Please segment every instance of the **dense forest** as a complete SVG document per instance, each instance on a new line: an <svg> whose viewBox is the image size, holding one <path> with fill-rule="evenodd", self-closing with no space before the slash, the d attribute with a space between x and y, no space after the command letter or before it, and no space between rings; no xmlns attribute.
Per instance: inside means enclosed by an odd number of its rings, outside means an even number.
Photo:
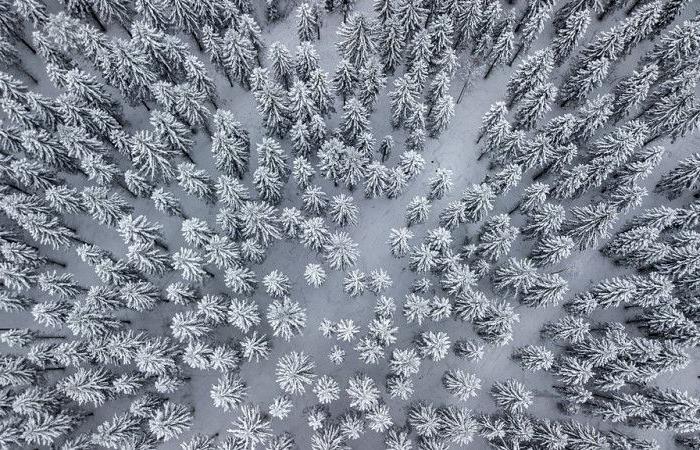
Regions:
<svg viewBox="0 0 700 450"><path fill-rule="evenodd" d="M585 450L700 449L700 139L693 135L700 122L700 15L690 0L0 0L0 449L347 450L351 449L440 450L463 448Z"/></svg>

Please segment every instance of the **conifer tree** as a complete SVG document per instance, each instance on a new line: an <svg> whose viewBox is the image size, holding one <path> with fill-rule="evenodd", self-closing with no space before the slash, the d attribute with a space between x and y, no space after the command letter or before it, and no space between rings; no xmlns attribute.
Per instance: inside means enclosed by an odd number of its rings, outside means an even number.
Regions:
<svg viewBox="0 0 700 450"><path fill-rule="evenodd" d="M552 83L542 83L531 90L524 95L521 101L521 105L516 114L516 126L526 129L531 129L551 108L551 104L556 97L558 90Z"/></svg>
<svg viewBox="0 0 700 450"><path fill-rule="evenodd" d="M295 67L298 77L304 82L308 81L311 72L315 70L319 69L319 56L317 50L312 43L304 41L297 47L295 57Z"/></svg>
<svg viewBox="0 0 700 450"><path fill-rule="evenodd" d="M250 76L256 64L256 52L253 42L243 33L230 27L223 36L221 46L221 61L225 72L231 79L237 81L246 89L250 89Z"/></svg>
<svg viewBox="0 0 700 450"><path fill-rule="evenodd" d="M315 8L308 3L304 2L297 9L296 18L297 16L297 31L300 41L310 41L320 37L320 30L319 17L317 16L318 12Z"/></svg>
<svg viewBox="0 0 700 450"><path fill-rule="evenodd" d="M359 70L358 83L359 91L358 98L362 104L368 111L372 111L380 92L385 87L386 79L383 75L381 66L376 58L372 58Z"/></svg>
<svg viewBox="0 0 700 450"><path fill-rule="evenodd" d="M397 67L401 64L405 47L404 30L398 17L392 17L381 27L381 38L379 44L379 52L383 65L383 69L385 73L393 74Z"/></svg>
<svg viewBox="0 0 700 450"><path fill-rule="evenodd" d="M349 59L343 58L338 62L332 82L336 94L341 96L345 104L346 99L352 96L355 90L358 79L357 76L357 72L354 66Z"/></svg>
<svg viewBox="0 0 700 450"><path fill-rule="evenodd" d="M339 41L336 44L342 58L347 60L358 70L364 66L372 55L376 53L377 49L377 26L373 19L370 19L362 14L352 14L347 21L340 26L338 30Z"/></svg>
<svg viewBox="0 0 700 450"><path fill-rule="evenodd" d="M416 33L422 28L426 18L427 12L420 1L416 0L397 0L396 16L400 22L405 34L405 38L407 42L412 41Z"/></svg>
<svg viewBox="0 0 700 450"><path fill-rule="evenodd" d="M588 9L583 10L564 17L565 21L562 27L557 28L555 36L552 41L552 49L555 63L561 63L569 56L585 34L590 22L590 13Z"/></svg>
<svg viewBox="0 0 700 450"><path fill-rule="evenodd" d="M369 114L366 107L356 98L353 97L344 104L343 111L344 109L342 120L340 124L340 130L344 137L345 142L353 145L361 134L369 131Z"/></svg>
<svg viewBox="0 0 700 450"><path fill-rule="evenodd" d="M396 9L396 3L392 0L375 0L373 3L373 9L376 14L379 21L380 25L384 26L388 20L394 16Z"/></svg>
<svg viewBox="0 0 700 450"><path fill-rule="evenodd" d="M392 117L391 122L393 127L405 126L408 118L415 109L418 99L418 90L412 78L407 74L397 78L394 82L395 89L388 94L391 100Z"/></svg>
<svg viewBox="0 0 700 450"><path fill-rule="evenodd" d="M268 56L271 64L271 70L277 82L281 83L285 90L289 90L294 76L294 65L292 55L284 44L277 41L270 45Z"/></svg>
<svg viewBox="0 0 700 450"><path fill-rule="evenodd" d="M331 93L331 86L329 85L328 74L319 68L310 72L308 82L309 94L312 100L314 101L318 114L311 117L311 127L314 128L314 122L322 121L322 117L327 115L335 111L334 104L334 99ZM319 140L321 139L320 133L316 132L315 135L317 135Z"/></svg>
<svg viewBox="0 0 700 450"><path fill-rule="evenodd" d="M695 190L700 180L700 154L695 153L681 161L670 171L662 177L655 187L658 192L663 192L671 198L678 197L682 192L690 190Z"/></svg>
<svg viewBox="0 0 700 450"><path fill-rule="evenodd" d="M289 126L290 118L289 101L283 90L277 84L270 82L266 82L260 89L255 91L254 95L256 99L258 112L261 114L264 126L268 134L283 137Z"/></svg>

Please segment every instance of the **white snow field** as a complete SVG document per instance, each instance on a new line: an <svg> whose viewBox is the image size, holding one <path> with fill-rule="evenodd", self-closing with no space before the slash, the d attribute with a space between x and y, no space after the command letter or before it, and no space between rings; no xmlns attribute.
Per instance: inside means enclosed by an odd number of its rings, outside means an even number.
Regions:
<svg viewBox="0 0 700 450"><path fill-rule="evenodd" d="M700 449L700 233L697 81L700 74L700 20L693 0L373 0L65 0L0 0L0 119L0 449L355 449ZM388 135L394 140L390 154L381 155Z"/></svg>

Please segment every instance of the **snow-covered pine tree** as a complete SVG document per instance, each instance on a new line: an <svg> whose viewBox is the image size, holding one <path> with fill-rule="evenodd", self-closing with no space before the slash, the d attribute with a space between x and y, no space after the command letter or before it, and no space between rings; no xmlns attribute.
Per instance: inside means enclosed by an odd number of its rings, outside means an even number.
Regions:
<svg viewBox="0 0 700 450"><path fill-rule="evenodd" d="M404 29L401 24L400 20L396 17L391 17L387 22L383 24L380 33L381 35L378 47L380 56L383 63L383 71L392 75L397 68L402 63L405 46L405 40Z"/></svg>
<svg viewBox="0 0 700 450"><path fill-rule="evenodd" d="M551 103L555 100L558 90L552 83L543 83L527 92L522 98L520 107L516 113L515 120L516 126L520 127L526 130L533 128L539 120L545 116L551 109Z"/></svg>
<svg viewBox="0 0 700 450"><path fill-rule="evenodd" d="M591 15L589 9L585 9L566 16L563 26L557 28L555 35L552 41L552 49L555 62L561 64L573 51L585 34L589 24Z"/></svg>
<svg viewBox="0 0 700 450"><path fill-rule="evenodd" d="M296 15L297 21L297 33L300 41L310 41L316 39L320 39L320 27L318 14L318 10L307 2L303 2L297 9Z"/></svg>
<svg viewBox="0 0 700 450"><path fill-rule="evenodd" d="M346 22L339 27L337 32L339 39L336 45L340 53L342 58L347 60L358 70L365 65L370 57L376 53L378 47L377 38L377 25L375 21L360 13L352 13Z"/></svg>

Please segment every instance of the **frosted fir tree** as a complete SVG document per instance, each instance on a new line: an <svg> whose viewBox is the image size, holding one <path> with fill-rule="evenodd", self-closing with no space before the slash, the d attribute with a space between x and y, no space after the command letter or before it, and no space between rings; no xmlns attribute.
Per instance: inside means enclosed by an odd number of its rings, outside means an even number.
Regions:
<svg viewBox="0 0 700 450"><path fill-rule="evenodd" d="M239 410L240 412L236 419L232 424L232 428L226 430L232 434L235 439L239 441L241 446L253 448L266 443L272 436L272 432L269 417L261 411L257 405L247 404L242 404Z"/></svg>
<svg viewBox="0 0 700 450"><path fill-rule="evenodd" d="M402 0L397 3L396 12L396 16L399 20L404 30L407 41L411 41L416 33L421 29L426 22L427 15L427 11L420 2L413 0Z"/></svg>
<svg viewBox="0 0 700 450"><path fill-rule="evenodd" d="M488 78L493 69L498 65L502 65L509 62L514 50L514 37L512 20L509 18L504 20L505 23L501 24L494 37L493 47L490 52L490 64L483 78Z"/></svg>
<svg viewBox="0 0 700 450"><path fill-rule="evenodd" d="M481 380L474 375L460 370L449 370L444 373L442 380L443 387L451 394L462 401L467 401L472 397L476 397L478 392L481 388Z"/></svg>
<svg viewBox="0 0 700 450"><path fill-rule="evenodd" d="M214 188L211 180L204 170L199 169L198 170L194 164L186 163L178 165L178 173L177 177L178 183L186 193L192 195L205 201L212 202L214 198Z"/></svg>
<svg viewBox="0 0 700 450"><path fill-rule="evenodd" d="M261 320L258 310L258 306L255 302L245 299L239 299L237 298L232 300L229 306L227 314L227 319L228 323L238 328L243 332L246 333L253 327L258 325Z"/></svg>
<svg viewBox="0 0 700 450"><path fill-rule="evenodd" d="M255 291L257 284L254 272L246 267L234 267L226 270L224 279L226 286L230 288L235 294L249 294Z"/></svg>
<svg viewBox="0 0 700 450"><path fill-rule="evenodd" d="M297 33L300 41L310 41L316 39L320 39L320 19L318 16L318 9L308 3L304 2L297 9L296 15L297 21Z"/></svg>
<svg viewBox="0 0 700 450"><path fill-rule="evenodd" d="M221 46L221 62L225 72L229 78L238 82L246 89L250 89L250 84L249 79L252 72L257 63L257 52L254 44L246 34L244 30L236 30L230 27L222 37Z"/></svg>
<svg viewBox="0 0 700 450"><path fill-rule="evenodd" d="M404 30L398 17L391 17L383 26L380 31L379 52L383 66L383 71L389 74L393 74L397 68L402 63L405 46Z"/></svg>
<svg viewBox="0 0 700 450"><path fill-rule="evenodd" d="M522 39L519 47L510 63L511 65L523 50L528 50L543 30L545 25L550 19L551 12L554 6L554 2L544 1L539 2L531 2L528 6L526 13L516 27L516 31L522 28Z"/></svg>
<svg viewBox="0 0 700 450"><path fill-rule="evenodd" d="M508 254L512 244L520 232L517 227L511 225L508 215L500 214L488 218L482 227L479 237L479 242L477 246L478 255L494 262Z"/></svg>
<svg viewBox="0 0 700 450"><path fill-rule="evenodd" d="M525 289L521 298L521 302L529 306L542 307L559 304L563 299L569 290L567 281L558 274L538 274L531 285Z"/></svg>
<svg viewBox="0 0 700 450"><path fill-rule="evenodd" d="M443 332L425 332L421 334L419 341L419 350L423 358L430 358L434 361L438 361L444 359L448 354L451 344L449 336Z"/></svg>
<svg viewBox="0 0 700 450"><path fill-rule="evenodd" d="M342 58L337 64L334 76L332 79L333 88L336 94L341 96L344 104L346 99L354 94L358 79L357 69L355 67L348 59Z"/></svg>
<svg viewBox="0 0 700 450"><path fill-rule="evenodd" d="M418 100L419 90L414 80L407 74L398 78L394 82L395 89L389 93L391 104L392 116L391 123L394 128L407 125L407 121L414 110Z"/></svg>
<svg viewBox="0 0 700 450"><path fill-rule="evenodd" d="M359 210L355 204L353 198L344 194L340 194L332 198L329 204L329 213L333 222L342 227L349 225L357 225Z"/></svg>
<svg viewBox="0 0 700 450"><path fill-rule="evenodd" d="M381 26L385 25L388 20L393 17L396 11L396 4L391 0L375 0L373 3L373 9L376 14L377 18Z"/></svg>
<svg viewBox="0 0 700 450"><path fill-rule="evenodd" d="M388 274L384 269L380 268L371 272L369 278L368 287L373 293L377 294L381 293L387 289L392 286L393 282L391 278Z"/></svg>
<svg viewBox="0 0 700 450"><path fill-rule="evenodd" d="M301 211L293 207L291 208L284 208L280 216L280 223L282 228L282 232L286 238L297 238L300 230L301 223L303 219Z"/></svg>
<svg viewBox="0 0 700 450"><path fill-rule="evenodd" d="M218 379L217 383L213 385L210 391L210 396L215 407L222 408L225 412L236 410L244 401L247 397L247 387L243 379L238 374L228 374Z"/></svg>
<svg viewBox="0 0 700 450"><path fill-rule="evenodd" d="M256 169L253 176L254 184L256 190L259 194L262 200L271 204L277 204L281 201L282 195L282 190L284 186L284 182L278 174L266 167L262 166Z"/></svg>
<svg viewBox="0 0 700 450"><path fill-rule="evenodd" d="M604 57L582 61L581 65L576 72L572 73L566 80L560 89L559 96L562 106L572 102L581 101L594 89L600 86L607 76L610 66L610 60Z"/></svg>
<svg viewBox="0 0 700 450"><path fill-rule="evenodd" d="M491 393L495 402L499 407L503 408L512 413L519 413L523 412L529 408L533 400L533 396L531 392L527 390L525 386L513 379L509 379L504 382L497 382L492 386Z"/></svg>
<svg viewBox="0 0 700 450"><path fill-rule="evenodd" d="M340 125L340 130L344 137L345 142L349 144L354 144L362 133L368 132L370 129L369 118L369 113L367 109L357 98L353 97L346 102L343 108L343 116Z"/></svg>
<svg viewBox="0 0 700 450"><path fill-rule="evenodd" d="M454 115L454 108L455 104L452 96L448 94L436 98L435 103L431 107L427 118L428 124L428 130L431 137L435 137L447 129L448 126Z"/></svg>
<svg viewBox="0 0 700 450"><path fill-rule="evenodd" d="M270 69L277 82L281 83L285 90L289 90L293 80L295 71L293 58L287 47L283 44L277 41L271 44L268 51L268 57L270 61Z"/></svg>
<svg viewBox="0 0 700 450"><path fill-rule="evenodd" d="M407 207L406 214L406 218L407 226L422 223L426 220L429 214L431 205L427 198L418 196L413 198Z"/></svg>
<svg viewBox="0 0 700 450"><path fill-rule="evenodd" d="M303 82L307 82L312 71L319 70L319 55L314 45L309 42L302 42L296 49L294 61L295 68L297 75Z"/></svg>
<svg viewBox="0 0 700 450"><path fill-rule="evenodd" d="M493 274L493 278L494 288L499 292L510 292L517 294L532 286L536 276L537 272L532 262L526 259L519 259L511 258L508 262L496 268Z"/></svg>
<svg viewBox="0 0 700 450"><path fill-rule="evenodd" d="M364 412L369 410L377 405L379 401L379 391L373 379L366 375L362 374L359 374L349 379L346 391L348 397L350 401L350 406L355 409L361 412Z"/></svg>
<svg viewBox="0 0 700 450"><path fill-rule="evenodd" d="M242 228L241 232L244 237L254 239L266 246L275 240L283 238L282 236L278 214L275 208L264 202L246 202L241 209L239 213L239 217Z"/></svg>
<svg viewBox="0 0 700 450"><path fill-rule="evenodd" d="M346 22L339 27L337 32L339 39L336 45L342 57L352 63L356 69L363 67L371 55L377 52L377 25L375 21L362 14L357 13L351 15Z"/></svg>
<svg viewBox="0 0 700 450"><path fill-rule="evenodd" d="M367 288L367 284L366 277L365 273L357 269L354 269L346 275L343 281L343 288L346 293L352 298L358 297L364 293Z"/></svg>
<svg viewBox="0 0 700 450"><path fill-rule="evenodd" d="M682 160L670 171L664 175L655 187L656 191L665 193L670 198L676 198L683 192L687 190L694 190L700 179L700 154L696 153Z"/></svg>
<svg viewBox="0 0 700 450"><path fill-rule="evenodd" d="M571 218L565 220L562 226L564 234L572 238L578 247L582 250L595 245L599 238L604 238L608 236L611 227L618 216L617 210L605 203L600 203L596 205L591 205L584 207L575 207L571 209Z"/></svg>
<svg viewBox="0 0 700 450"><path fill-rule="evenodd" d="M280 300L275 300L268 305L266 316L269 323L273 331L273 336L279 336L288 341L295 335L301 334L306 325L306 309L301 307L298 302L293 301L287 297Z"/></svg>
<svg viewBox="0 0 700 450"><path fill-rule="evenodd" d="M257 103L257 109L262 118L263 124L268 134L283 137L289 127L290 117L289 102L285 91L275 83L269 81L253 92Z"/></svg>
<svg viewBox="0 0 700 450"><path fill-rule="evenodd" d="M282 298L287 296L291 287L289 277L275 269L263 278L262 283L266 290L267 294L274 298Z"/></svg>
<svg viewBox="0 0 700 450"><path fill-rule="evenodd" d="M303 208L305 212L315 215L323 215L328 205L328 195L322 190L320 186L314 185L306 188L302 196Z"/></svg>
<svg viewBox="0 0 700 450"><path fill-rule="evenodd" d="M159 439L166 441L177 437L190 427L192 420L192 413L190 409L181 404L174 403L167 401L163 405L148 422L149 430Z"/></svg>
<svg viewBox="0 0 700 450"><path fill-rule="evenodd" d="M367 61L365 65L358 70L358 88L359 86L358 98L362 104L368 111L372 111L379 95L381 91L384 87L386 82L386 77L383 76L383 72L378 60L373 57Z"/></svg>
<svg viewBox="0 0 700 450"><path fill-rule="evenodd" d="M316 264L309 264L305 267L304 276L305 280L309 285L314 287L318 287L322 285L326 278L326 274L324 269L320 265Z"/></svg>
<svg viewBox="0 0 700 450"><path fill-rule="evenodd" d="M534 127L537 121L550 111L552 103L556 97L558 90L552 83L544 83L531 90L523 96L520 107L516 113L516 126L528 129Z"/></svg>
<svg viewBox="0 0 700 450"><path fill-rule="evenodd" d="M573 51L585 34L589 24L591 15L588 9L574 13L567 17L562 27L558 28L552 42L552 49L554 56L554 61L561 64Z"/></svg>
<svg viewBox="0 0 700 450"><path fill-rule="evenodd" d="M311 385L315 377L314 370L316 365L309 356L302 352L292 352L282 356L277 363L276 372L276 380L280 387L283 391L293 395L302 394L305 392L307 386Z"/></svg>

